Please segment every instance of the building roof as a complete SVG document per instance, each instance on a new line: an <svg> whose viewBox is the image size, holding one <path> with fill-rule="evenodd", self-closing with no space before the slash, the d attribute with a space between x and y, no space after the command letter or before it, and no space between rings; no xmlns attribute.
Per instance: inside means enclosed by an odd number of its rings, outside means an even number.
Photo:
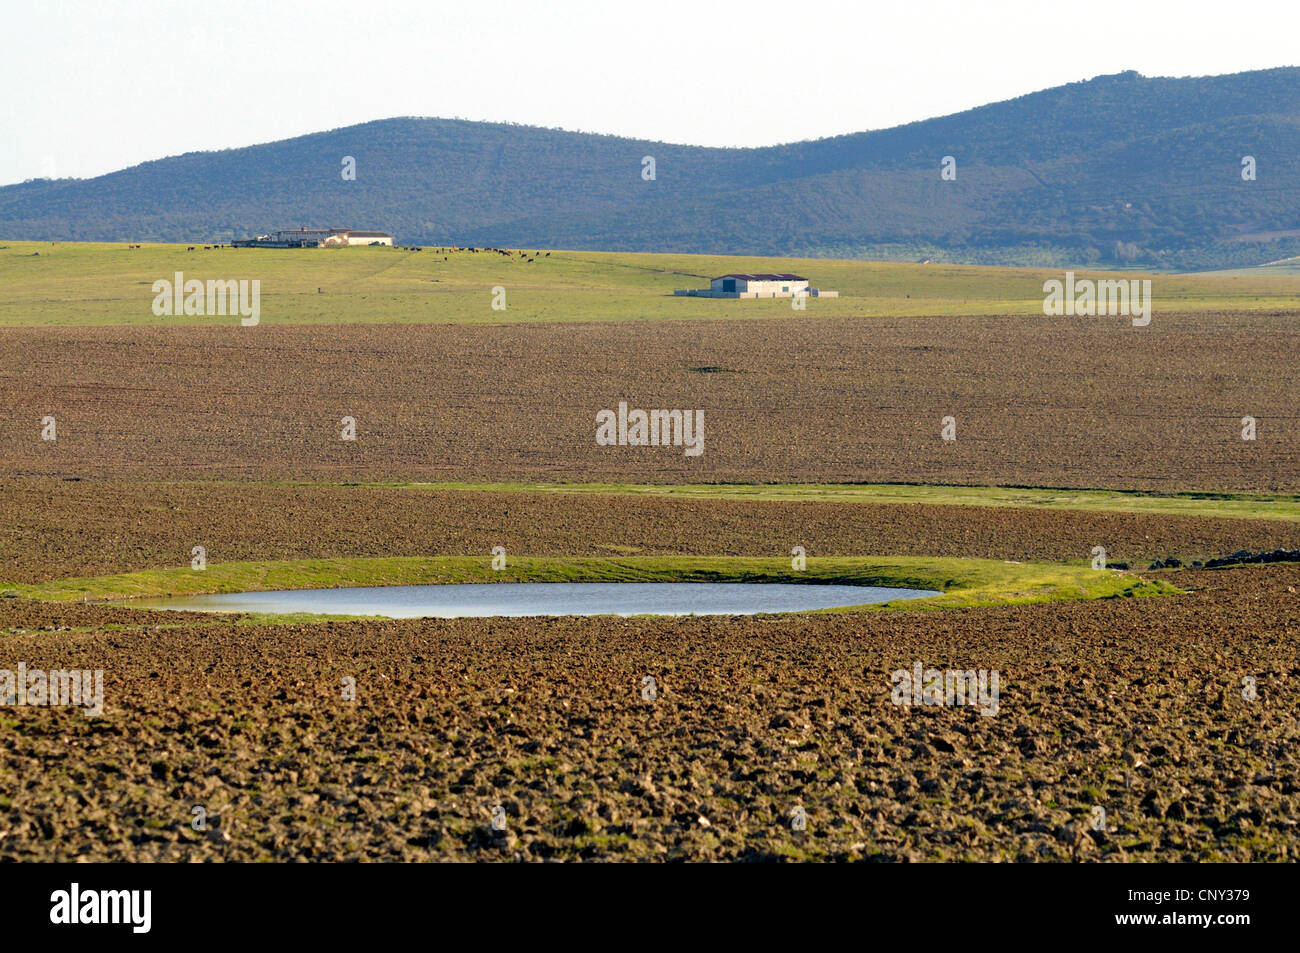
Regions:
<svg viewBox="0 0 1300 953"><path fill-rule="evenodd" d="M328 228L320 227L299 227L301 228L280 229L276 234L295 234L299 235L306 234L318 234L336 236L377 237L392 237L389 233L377 231L365 231L348 228L332 227Z"/></svg>
<svg viewBox="0 0 1300 953"><path fill-rule="evenodd" d="M786 273L762 273L752 274L730 273L711 280L719 280L722 278L727 278L764 281L787 280L809 280L802 276Z"/></svg>

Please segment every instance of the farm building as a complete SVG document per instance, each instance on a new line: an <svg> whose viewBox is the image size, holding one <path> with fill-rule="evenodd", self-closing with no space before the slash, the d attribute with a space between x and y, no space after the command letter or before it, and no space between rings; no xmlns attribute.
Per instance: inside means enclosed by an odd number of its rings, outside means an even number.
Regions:
<svg viewBox="0 0 1300 953"><path fill-rule="evenodd" d="M768 298L791 297L801 293L821 297L837 297L839 293L812 288L808 279L799 275L784 273L732 273L712 279L710 290L692 289L674 291L674 295L687 296L729 298Z"/></svg>
<svg viewBox="0 0 1300 953"><path fill-rule="evenodd" d="M393 236L384 232L355 230L347 228L314 228L302 227L295 229L285 229L255 238L232 242L235 247L267 247L288 248L384 245L392 246Z"/></svg>
<svg viewBox="0 0 1300 953"><path fill-rule="evenodd" d="M357 245L393 245L393 235L376 231L363 231L347 229L332 229L330 235L322 243L327 246L336 244Z"/></svg>

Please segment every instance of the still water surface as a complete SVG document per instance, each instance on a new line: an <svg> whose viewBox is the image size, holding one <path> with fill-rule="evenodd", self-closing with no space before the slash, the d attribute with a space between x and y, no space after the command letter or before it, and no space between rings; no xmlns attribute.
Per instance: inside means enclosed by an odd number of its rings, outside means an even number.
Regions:
<svg viewBox="0 0 1300 953"><path fill-rule="evenodd" d="M387 616L392 618L599 615L701 615L788 612L868 604L936 595L935 591L861 586L768 583L478 583L472 584L397 586L215 594L132 601L132 606L214 612L307 613Z"/></svg>

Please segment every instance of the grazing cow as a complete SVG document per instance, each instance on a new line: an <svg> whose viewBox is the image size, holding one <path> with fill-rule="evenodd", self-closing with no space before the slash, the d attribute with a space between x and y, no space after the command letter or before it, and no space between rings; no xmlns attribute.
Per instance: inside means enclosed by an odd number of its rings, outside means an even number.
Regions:
<svg viewBox="0 0 1300 953"><path fill-rule="evenodd" d="M551 254L548 250L548 252L546 252L544 257L550 257L550 253Z"/></svg>
<svg viewBox="0 0 1300 953"><path fill-rule="evenodd" d="M189 246L186 250L191 252L195 250L196 250L195 246Z"/></svg>

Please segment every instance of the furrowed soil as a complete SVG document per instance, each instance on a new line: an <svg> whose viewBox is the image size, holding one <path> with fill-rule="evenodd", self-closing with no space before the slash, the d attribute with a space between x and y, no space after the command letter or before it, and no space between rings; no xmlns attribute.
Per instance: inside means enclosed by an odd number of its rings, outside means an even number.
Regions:
<svg viewBox="0 0 1300 953"><path fill-rule="evenodd" d="M0 328L0 473L62 477L467 481L542 480L650 482L906 482L1136 489L1293 491L1300 482L1300 337L1294 333L1295 312L1157 313L1149 327L1133 328L1126 318L1051 318L1038 316L795 318L533 325L355 325L224 327L63 327ZM632 408L703 410L705 453L686 457L682 447L603 447L595 444L595 415L624 401ZM955 417L957 440L940 440L941 419ZM343 417L356 420L357 440L340 440ZM56 418L57 440L40 439L45 416ZM1257 420L1256 440L1241 439L1246 415Z"/></svg>
<svg viewBox="0 0 1300 953"><path fill-rule="evenodd" d="M0 598L0 671L103 669L105 713L0 703L0 859L658 860L1295 860L1300 841L1300 564L1149 574L1191 591L1183 595L938 611L686 619L479 619L250 624L249 619ZM1300 547L1297 522L1089 510L586 495L337 485L351 481L883 482L1294 493L1300 484L1300 343L1293 311L1161 313L1142 329L1122 318L817 316L813 301L806 317L571 324L378 325L0 328L0 586L186 565L196 544L215 562L360 556L483 555L499 544L517 556L735 555L918 555L1085 562L1099 544L1111 563ZM595 445L595 413L623 402L634 408L704 410L706 452ZM998 708L893 705L891 672L923 668L998 671ZM357 440L339 440L342 417L356 418ZM952 415L958 440L940 440L940 419ZM40 439L44 416L57 419L57 441ZM1256 441L1240 436L1246 415L1258 420Z"/></svg>
<svg viewBox="0 0 1300 953"><path fill-rule="evenodd" d="M803 545L810 556L905 555L1085 562L1095 545L1104 546L1108 560L1145 568L1153 559L1174 556L1187 563L1233 552L1300 548L1300 524L1294 522L1072 510L935 505L709 500L651 497L239 483L190 483L0 478L0 584L45 582L64 577L100 575L189 564L191 547L203 545L211 562L320 558L489 554L496 544L519 556L787 555L793 545Z"/></svg>
<svg viewBox="0 0 1300 953"><path fill-rule="evenodd" d="M24 860L405 860L706 859L1294 861L1300 837L1300 565L1175 573L1189 595L929 613L666 620L419 620L260 627L114 607L0 602L0 668L103 669L105 710L98 719L69 708L0 708L0 858ZM997 710L891 704L892 672L925 668L993 669L1001 676ZM346 678L355 679L356 701L342 700ZM655 678L654 699L642 698L645 677ZM807 830L791 829L800 810Z"/></svg>

